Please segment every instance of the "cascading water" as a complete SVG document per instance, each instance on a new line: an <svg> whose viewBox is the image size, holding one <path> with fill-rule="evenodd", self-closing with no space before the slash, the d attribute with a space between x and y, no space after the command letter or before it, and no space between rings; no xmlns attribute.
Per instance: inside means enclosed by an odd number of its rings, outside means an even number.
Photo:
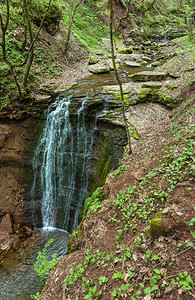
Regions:
<svg viewBox="0 0 195 300"><path fill-rule="evenodd" d="M71 101L71 96L63 99L57 99L55 103L57 109L48 111L44 129L34 155L33 162L34 181L31 192L32 202L40 201L42 220L42 227L56 227L61 228L70 232L74 230L78 224L78 219L81 212L82 203L87 191L88 183L88 176L90 168L91 155L93 143L93 137L95 128L94 123L90 128L86 129L85 120L85 104L87 97L83 100L81 107L78 111L76 120L71 120L69 112L69 108ZM34 212L34 221L36 226L41 223L36 216L36 209Z"/></svg>

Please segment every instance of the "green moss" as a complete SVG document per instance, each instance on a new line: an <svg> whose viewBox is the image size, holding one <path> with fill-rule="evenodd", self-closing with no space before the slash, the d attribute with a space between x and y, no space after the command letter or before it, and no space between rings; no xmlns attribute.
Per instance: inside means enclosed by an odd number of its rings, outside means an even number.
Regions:
<svg viewBox="0 0 195 300"><path fill-rule="evenodd" d="M70 90L71 89L78 84L76 83L78 82L75 82L71 84L66 88L66 90Z"/></svg>
<svg viewBox="0 0 195 300"><path fill-rule="evenodd" d="M150 45L151 43L151 41L147 41L142 44L146 45Z"/></svg>
<svg viewBox="0 0 195 300"><path fill-rule="evenodd" d="M132 131L133 129L133 137L138 140L141 138L139 137L141 137L136 128L136 126L133 126Z"/></svg>
<svg viewBox="0 0 195 300"><path fill-rule="evenodd" d="M103 87L103 90L107 92L108 94L112 94L113 95L115 100L121 100L121 96L120 92L112 91L111 91L107 88ZM124 89L123 92L124 96L124 100L127 99L129 99L130 95L129 95L131 91L131 89L127 90ZM125 101L125 105L129 105L130 103L130 101ZM118 105L118 102L115 103Z"/></svg>
<svg viewBox="0 0 195 300"><path fill-rule="evenodd" d="M180 76L175 74L169 73L167 74L172 78L179 78Z"/></svg>
<svg viewBox="0 0 195 300"><path fill-rule="evenodd" d="M132 47L129 47L125 48L119 48L118 51L119 54L129 54L133 53L133 48Z"/></svg>
<svg viewBox="0 0 195 300"><path fill-rule="evenodd" d="M93 56L91 56L88 61L89 66L90 65L95 64L99 61L99 59Z"/></svg>
<svg viewBox="0 0 195 300"><path fill-rule="evenodd" d="M76 229L72 234L70 239L68 243L68 249L67 254L69 254L75 251L80 249L82 237L83 237L83 224L84 218Z"/></svg>
<svg viewBox="0 0 195 300"><path fill-rule="evenodd" d="M91 182L89 188L90 191L94 191L98 186L100 186L104 185L106 178L107 175L110 170L111 166L112 138L112 136L106 134L102 134L99 138L99 149L97 158L94 167L94 173L93 177L90 178ZM113 119L113 114L110 113L110 118L112 117Z"/></svg>
<svg viewBox="0 0 195 300"><path fill-rule="evenodd" d="M152 237L156 237L163 234L163 226L162 217L160 212L158 212L158 214L157 212L151 221L150 228L150 233Z"/></svg>
<svg viewBox="0 0 195 300"><path fill-rule="evenodd" d="M141 88L149 88L158 89L162 87L162 84L149 83L145 83L141 85Z"/></svg>
<svg viewBox="0 0 195 300"><path fill-rule="evenodd" d="M105 183L107 175L108 175L111 165L111 156L109 156L105 165L103 171L101 175L100 182L100 186L101 186Z"/></svg>
<svg viewBox="0 0 195 300"><path fill-rule="evenodd" d="M138 101L143 102L147 102L147 101L159 103L170 106L171 104L175 104L175 99L172 98L165 94L161 92L157 91L157 88L146 88L142 89L140 88L138 92Z"/></svg>

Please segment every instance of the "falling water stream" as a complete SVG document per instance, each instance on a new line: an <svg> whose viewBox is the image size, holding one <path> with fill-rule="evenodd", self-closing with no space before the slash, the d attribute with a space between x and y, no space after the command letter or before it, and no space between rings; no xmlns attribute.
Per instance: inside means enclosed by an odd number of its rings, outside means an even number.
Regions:
<svg viewBox="0 0 195 300"><path fill-rule="evenodd" d="M93 136L95 127L93 123L91 128L86 129L85 118L85 103L87 96L83 100L81 106L78 110L77 117L73 120L70 119L69 107L71 100L71 96L58 99L55 102L56 109L47 111L47 117L44 129L34 155L33 162L34 181L31 193L31 197L35 204L40 198L41 202L42 228L60 228L70 232L74 230L78 224L78 219L81 212L82 205L88 186L88 176L90 168L90 161L93 142ZM36 211L33 211L35 226L37 225L36 215Z"/></svg>

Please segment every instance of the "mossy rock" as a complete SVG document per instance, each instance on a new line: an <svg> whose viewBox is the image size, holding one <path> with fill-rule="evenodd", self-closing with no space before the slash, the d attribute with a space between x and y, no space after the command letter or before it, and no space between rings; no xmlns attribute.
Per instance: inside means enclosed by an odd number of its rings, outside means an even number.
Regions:
<svg viewBox="0 0 195 300"><path fill-rule="evenodd" d="M139 89L137 99L138 97L138 102L148 102L146 101L158 103L165 105L171 108L176 101L174 99L159 91L158 92L158 88L151 87L153 88L141 88Z"/></svg>
<svg viewBox="0 0 195 300"><path fill-rule="evenodd" d="M151 43L151 41L147 41L142 44L146 45L150 45Z"/></svg>
<svg viewBox="0 0 195 300"><path fill-rule="evenodd" d="M75 251L80 249L81 247L81 243L83 235L83 220L72 234L68 244L68 249L67 254L69 254Z"/></svg>
<svg viewBox="0 0 195 300"><path fill-rule="evenodd" d="M88 64L91 65L95 64L99 62L99 59L93 56L91 56L88 61Z"/></svg>
<svg viewBox="0 0 195 300"><path fill-rule="evenodd" d="M104 66L100 65L93 65L89 67L88 70L90 73L95 74L109 73L110 71L110 70L109 66L105 65Z"/></svg>
<svg viewBox="0 0 195 300"><path fill-rule="evenodd" d="M160 89L162 86L162 84L158 83L153 83L151 82L147 83L148 82L144 83L141 85L141 88L145 88Z"/></svg>
<svg viewBox="0 0 195 300"><path fill-rule="evenodd" d="M160 65L160 62L158 61L156 61L151 64L153 67L156 67Z"/></svg>
<svg viewBox="0 0 195 300"><path fill-rule="evenodd" d="M161 81L166 79L167 75L165 72L161 72L147 71L141 71L143 72L134 73L132 77L134 81Z"/></svg>
<svg viewBox="0 0 195 300"><path fill-rule="evenodd" d="M160 212L158 212L158 214L157 212L151 221L150 228L150 232L151 236L155 238L156 237L160 235L163 235L164 231L163 230L163 220Z"/></svg>
<svg viewBox="0 0 195 300"><path fill-rule="evenodd" d="M125 48L118 48L118 53L121 54L129 54L133 53L133 48L132 47L129 47Z"/></svg>
<svg viewBox="0 0 195 300"><path fill-rule="evenodd" d="M134 68L137 67L141 67L141 65L136 62L128 60L126 61L124 61L124 65L128 67Z"/></svg>

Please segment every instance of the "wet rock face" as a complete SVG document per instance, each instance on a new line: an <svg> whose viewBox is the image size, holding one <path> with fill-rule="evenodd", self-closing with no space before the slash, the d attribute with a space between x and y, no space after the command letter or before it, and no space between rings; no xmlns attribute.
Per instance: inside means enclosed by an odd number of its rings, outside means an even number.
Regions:
<svg viewBox="0 0 195 300"><path fill-rule="evenodd" d="M20 236L20 232L17 232L19 227L22 231L23 226L29 225L29 219L26 213L26 197L30 181L29 178L29 172L31 163L32 153L34 149L32 134L35 128L35 120L31 119L30 120L16 121L1 121L0 130L0 204L0 252L8 251L13 248L15 240L19 240L15 237Z"/></svg>
<svg viewBox="0 0 195 300"><path fill-rule="evenodd" d="M0 127L0 148L3 148L5 146L7 138L12 131L12 130L10 126L1 124Z"/></svg>
<svg viewBox="0 0 195 300"><path fill-rule="evenodd" d="M13 233L12 222L11 218L9 214L5 214L7 215L3 216L2 220L0 224L0 232L11 233Z"/></svg>
<svg viewBox="0 0 195 300"><path fill-rule="evenodd" d="M133 74L132 79L136 81L160 81L165 79L167 75L166 73L162 72L145 71L141 72L140 72Z"/></svg>

